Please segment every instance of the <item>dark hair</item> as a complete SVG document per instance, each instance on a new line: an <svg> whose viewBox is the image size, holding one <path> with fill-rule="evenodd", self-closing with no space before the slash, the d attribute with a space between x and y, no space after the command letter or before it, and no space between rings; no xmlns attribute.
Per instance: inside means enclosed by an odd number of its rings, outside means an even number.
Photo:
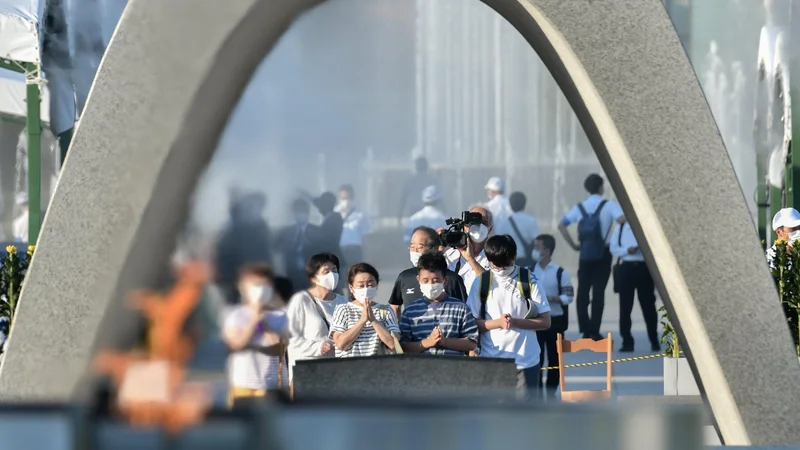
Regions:
<svg viewBox="0 0 800 450"><path fill-rule="evenodd" d="M367 263L362 262L352 265L348 272L348 285L352 285L354 281L355 276L361 273L367 273L371 275L375 278L377 284L379 281L379 275L377 270L371 265ZM356 300L354 296L351 291L350 296L350 300Z"/></svg>
<svg viewBox="0 0 800 450"><path fill-rule="evenodd" d="M245 276L254 276L267 279L274 282L275 274L271 266L267 264L259 263L249 263L240 267L238 273L240 279Z"/></svg>
<svg viewBox="0 0 800 450"><path fill-rule="evenodd" d="M321 267L328 263L332 263L336 268L338 273L340 269L340 262L337 256L331 253L324 252L326 253L319 253L312 256L308 260L305 268L306 274L309 280L316 276L317 273Z"/></svg>
<svg viewBox="0 0 800 450"><path fill-rule="evenodd" d="M352 185L350 184L344 184L340 187L339 191L341 192L343 191L347 193L351 198L354 197L354 190Z"/></svg>
<svg viewBox="0 0 800 450"><path fill-rule="evenodd" d="M418 271L425 270L434 273L438 273L443 276L445 276L448 268L448 265L444 254L440 252L433 252L429 253L425 253L420 256L417 266Z"/></svg>
<svg viewBox="0 0 800 450"><path fill-rule="evenodd" d="M273 281L273 285L274 291L286 304L292 296L294 292L293 284L289 278L282 276L277 276Z"/></svg>
<svg viewBox="0 0 800 450"><path fill-rule="evenodd" d="M517 247L515 242L510 235L505 234L503 235L496 235L489 238L486 242L484 250L487 260L497 267L507 267L513 264L516 258L517 252Z"/></svg>
<svg viewBox="0 0 800 450"><path fill-rule="evenodd" d="M513 212L517 212L525 210L527 200L525 195L521 192L517 191L510 194L509 199L509 203Z"/></svg>
<svg viewBox="0 0 800 450"><path fill-rule="evenodd" d="M414 228L410 236L412 236L418 232L422 232L426 234L431 242L431 246L434 248L438 248L440 241L438 233L432 228L425 226L419 226Z"/></svg>
<svg viewBox="0 0 800 450"><path fill-rule="evenodd" d="M584 187L588 193L593 195L599 193L604 183L603 178L599 175L594 173L587 176L584 182Z"/></svg>
<svg viewBox="0 0 800 450"><path fill-rule="evenodd" d="M308 202L306 200L298 198L299 199L295 199L292 203L292 211L295 212L304 212L308 213L310 210L310 206Z"/></svg>
<svg viewBox="0 0 800 450"><path fill-rule="evenodd" d="M419 157L415 159L415 165L416 171L422 173L422 172L426 172L428 168L428 163L426 158L424 157Z"/></svg>
<svg viewBox="0 0 800 450"><path fill-rule="evenodd" d="M550 251L551 255L553 254L556 247L556 240L552 235L548 234L541 234L535 238L535 241L541 241L543 246Z"/></svg>
<svg viewBox="0 0 800 450"><path fill-rule="evenodd" d="M336 205L336 197L332 192L326 191L314 200L314 204L317 208L321 214L325 215L333 211Z"/></svg>

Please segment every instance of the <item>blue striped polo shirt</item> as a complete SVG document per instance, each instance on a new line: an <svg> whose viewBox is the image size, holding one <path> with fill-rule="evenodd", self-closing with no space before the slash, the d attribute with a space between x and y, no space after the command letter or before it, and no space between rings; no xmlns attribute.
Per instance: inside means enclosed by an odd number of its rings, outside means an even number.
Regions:
<svg viewBox="0 0 800 450"><path fill-rule="evenodd" d="M401 342L418 342L427 338L436 326L440 327L443 337L452 339L467 338L477 342L479 336L478 329L473 316L466 304L455 298L447 296L440 302L432 302L424 298L416 300L403 310L399 326L401 334ZM464 352L443 348L438 346L430 349L426 349L423 353L437 355L458 355L463 356Z"/></svg>

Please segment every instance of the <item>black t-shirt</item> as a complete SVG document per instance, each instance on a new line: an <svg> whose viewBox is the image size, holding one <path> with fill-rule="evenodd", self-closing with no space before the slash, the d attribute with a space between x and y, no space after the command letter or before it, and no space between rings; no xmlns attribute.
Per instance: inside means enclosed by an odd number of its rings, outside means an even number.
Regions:
<svg viewBox="0 0 800 450"><path fill-rule="evenodd" d="M417 279L417 269L412 267L400 273L397 278L389 300L389 304L407 306L414 301L423 297ZM465 302L467 298L467 294L462 277L455 272L448 270L445 275L447 279L445 286L446 294L452 297Z"/></svg>

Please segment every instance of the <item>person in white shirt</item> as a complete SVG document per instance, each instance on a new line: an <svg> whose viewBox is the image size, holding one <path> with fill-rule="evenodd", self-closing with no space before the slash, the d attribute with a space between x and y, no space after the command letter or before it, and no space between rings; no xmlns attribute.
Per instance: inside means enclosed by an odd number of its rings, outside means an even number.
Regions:
<svg viewBox="0 0 800 450"><path fill-rule="evenodd" d="M538 392L540 371L540 350L536 332L547 330L551 324L549 303L535 276L526 269L517 267L515 261L517 251L515 242L509 235L497 235L488 239L485 249L486 255L491 265L491 272L486 273L475 279L468 297L467 303L476 321L480 334L479 357L507 358L515 360L518 376L517 388L524 397L528 397ZM527 275L530 298L526 299L526 294L520 290L520 280L523 270ZM481 299L481 279L488 279L486 297Z"/></svg>
<svg viewBox="0 0 800 450"><path fill-rule="evenodd" d="M410 217L406 225L404 236L404 241L407 245L410 241L412 232L419 227L428 227L436 230L446 225L447 216L438 209L438 205L441 199L441 193L439 188L433 184L424 188L422 195L422 200L425 206Z"/></svg>
<svg viewBox="0 0 800 450"><path fill-rule="evenodd" d="M567 243L575 250L579 252L578 282L576 299L579 330L583 337L598 340L602 339L600 331L605 301L604 295L611 271L612 258L608 245L611 232L615 222L622 223L625 219L620 206L614 201L604 199L604 180L600 175L590 174L584 182L584 187L590 195L587 199L571 208L559 224L558 228ZM580 245L576 244L566 227L576 223ZM591 304L591 317L589 313L589 304Z"/></svg>
<svg viewBox="0 0 800 450"><path fill-rule="evenodd" d="M513 213L505 220L500 221L495 218L495 225L494 230L495 234L507 234L514 238L518 251L516 264L521 267L532 267L536 261L531 258L534 247L534 240L539 234L539 227L535 218L525 213L527 198L522 192L515 192L510 195L508 200Z"/></svg>
<svg viewBox="0 0 800 450"><path fill-rule="evenodd" d="M618 258L615 268L614 285L615 292L618 292L620 301L619 324L622 341L621 352L634 352L634 341L631 331L631 316L634 304L634 297L638 293L639 302L645 322L648 336L651 346L651 351L660 352L660 344L657 330L658 324L654 281L649 271L640 248L628 223L624 223L617 226L611 240L611 253Z"/></svg>
<svg viewBox="0 0 800 450"><path fill-rule="evenodd" d="M505 182L499 177L491 177L488 181L484 188L486 189L489 200L486 206L491 212L496 223L498 223L506 219L513 213L508 198L504 195L505 189Z"/></svg>
<svg viewBox="0 0 800 450"><path fill-rule="evenodd" d="M240 398L247 402L264 396L267 390L281 389L288 386L288 373L285 360L286 317L283 310L284 302L274 292L273 284L275 277L270 267L265 265L247 265L241 269L238 285L240 291L241 303L228 314L223 327L223 339L231 350L228 360L229 405L233 407Z"/></svg>
<svg viewBox="0 0 800 450"><path fill-rule="evenodd" d="M543 234L536 237L534 243L534 258L537 262L533 272L545 292L551 309L550 313L551 325L549 329L536 332L541 351L540 356L541 365L545 366L545 354L548 368L558 366L559 362L556 345L558 333L563 335L567 330L569 323L568 306L573 300L574 292L569 273L552 260L556 244L555 238L548 234ZM551 369L547 371L546 390L548 399L554 398L560 382L560 374L558 369ZM544 377L544 372L541 372L539 382L541 387Z"/></svg>
<svg viewBox="0 0 800 450"><path fill-rule="evenodd" d="M288 326L290 337L288 349L290 368L290 378L294 377L291 369L298 360L334 357L334 344L329 335L334 312L337 305L347 303L347 299L335 291L339 281L339 259L331 253L321 253L311 256L306 265L306 273L311 286L306 290L296 293L291 299L287 310Z"/></svg>
<svg viewBox="0 0 800 450"><path fill-rule="evenodd" d="M778 240L782 240L792 243L800 238L800 212L793 208L783 208L777 212L773 218L772 225ZM774 260L775 256L775 243L766 252L767 261L771 271L775 268Z"/></svg>
<svg viewBox="0 0 800 450"><path fill-rule="evenodd" d="M21 211L19 216L13 221L12 226L13 238L15 242L19 242L28 243L29 224L29 212L28 195L24 192L20 192L16 197L16 204Z"/></svg>
<svg viewBox="0 0 800 450"><path fill-rule="evenodd" d="M369 220L355 204L353 186L346 184L340 188L338 196L339 201L334 212L341 214L343 221L343 228L340 241L340 246L345 264L354 264L363 261L363 236L369 233L371 229Z"/></svg>
<svg viewBox="0 0 800 450"><path fill-rule="evenodd" d="M482 215L482 223L478 226L466 226L465 231L468 235L468 244L463 248L457 248L442 249L449 264L448 268L462 277L468 294L474 281L480 274L489 269L490 265L484 252L484 246L493 229L493 218L491 212L482 206L472 206L469 211L474 213L478 213ZM440 234L444 229L440 228L436 232Z"/></svg>

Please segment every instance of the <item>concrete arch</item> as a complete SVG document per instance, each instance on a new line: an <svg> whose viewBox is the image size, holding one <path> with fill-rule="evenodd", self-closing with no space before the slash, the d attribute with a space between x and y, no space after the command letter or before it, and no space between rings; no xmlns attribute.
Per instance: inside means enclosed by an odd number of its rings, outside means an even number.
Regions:
<svg viewBox="0 0 800 450"><path fill-rule="evenodd" d="M728 445L800 443L800 434L784 417L797 417L800 410L799 370L788 332L758 333L784 321L741 190L694 73L660 0L575 1L551 0L481 0L511 22L531 44L554 75L581 122L631 222L667 304L679 326L724 440ZM218 136L256 66L298 14L323 0L170 0L134 0L129 3L99 71L45 223L0 374L0 398L7 400L47 400L86 399L91 384L84 373L88 361L98 346L132 345L138 322L122 308L120 297L130 289L159 283L196 181L214 152ZM712 236L712 247L706 234L723 229L728 241Z"/></svg>

